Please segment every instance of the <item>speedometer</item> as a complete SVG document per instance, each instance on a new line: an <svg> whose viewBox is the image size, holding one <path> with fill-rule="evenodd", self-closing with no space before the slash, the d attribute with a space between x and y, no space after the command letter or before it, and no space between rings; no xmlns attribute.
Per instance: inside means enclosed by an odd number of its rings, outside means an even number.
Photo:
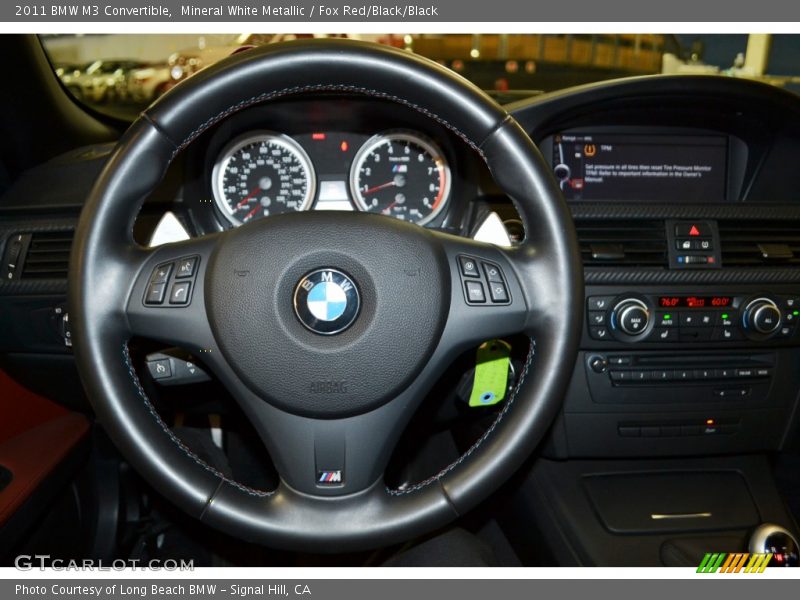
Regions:
<svg viewBox="0 0 800 600"><path fill-rule="evenodd" d="M302 147L290 137L269 132L250 133L233 141L224 149L212 172L214 198L221 213L235 226L260 218L288 212L307 210L313 201L316 184L316 180L310 159Z"/></svg>
<svg viewBox="0 0 800 600"><path fill-rule="evenodd" d="M450 171L442 151L432 142L414 133L406 132L390 132L372 136L357 153L351 168L350 179L351 194L360 210L378 213L423 225L431 221L440 214L447 202L450 189Z"/></svg>

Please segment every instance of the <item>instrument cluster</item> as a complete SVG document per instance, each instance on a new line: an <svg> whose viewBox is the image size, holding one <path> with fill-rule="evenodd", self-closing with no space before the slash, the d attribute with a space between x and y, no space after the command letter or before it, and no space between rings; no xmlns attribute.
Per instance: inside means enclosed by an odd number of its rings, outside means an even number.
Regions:
<svg viewBox="0 0 800 600"><path fill-rule="evenodd" d="M373 135L332 131L311 132L291 136L271 130L254 130L238 136L223 146L213 165L211 187L216 208L233 227L281 213L310 210L354 210L382 214L421 225L429 225L448 207L452 181L450 167L443 151L437 143L419 132L408 129L392 129Z"/></svg>

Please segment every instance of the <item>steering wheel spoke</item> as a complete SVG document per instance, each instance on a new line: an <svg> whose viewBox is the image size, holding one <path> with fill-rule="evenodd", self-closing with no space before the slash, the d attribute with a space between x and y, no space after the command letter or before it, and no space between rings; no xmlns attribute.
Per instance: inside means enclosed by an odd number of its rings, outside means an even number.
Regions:
<svg viewBox="0 0 800 600"><path fill-rule="evenodd" d="M433 377L422 377L392 401L372 411L339 419L326 419L294 414L278 409L255 394L233 377L220 373L222 379L254 427L277 469L283 483L298 492L312 496L332 497L355 494L381 484L384 472L397 442L414 410L425 396ZM331 389L329 393L333 402L337 391Z"/></svg>

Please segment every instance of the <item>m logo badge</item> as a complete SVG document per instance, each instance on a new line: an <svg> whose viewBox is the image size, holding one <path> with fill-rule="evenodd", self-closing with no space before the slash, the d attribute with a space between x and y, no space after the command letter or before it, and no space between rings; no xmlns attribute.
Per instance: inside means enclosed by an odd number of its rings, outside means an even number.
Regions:
<svg viewBox="0 0 800 600"><path fill-rule="evenodd" d="M332 335L345 331L356 319L360 306L360 297L354 282L344 273L335 269L326 268L313 271L304 276L297 284L294 295L294 306L297 317L304 326L313 332L324 335Z"/></svg>
<svg viewBox="0 0 800 600"><path fill-rule="evenodd" d="M343 474L341 470L336 470L332 471L318 471L317 482L318 485L341 485L343 482Z"/></svg>

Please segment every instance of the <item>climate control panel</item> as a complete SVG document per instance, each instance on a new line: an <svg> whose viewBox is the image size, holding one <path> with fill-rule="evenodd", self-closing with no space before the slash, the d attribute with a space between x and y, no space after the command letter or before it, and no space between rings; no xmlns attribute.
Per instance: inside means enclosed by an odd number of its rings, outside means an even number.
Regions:
<svg viewBox="0 0 800 600"><path fill-rule="evenodd" d="M613 341L626 343L721 342L762 342L774 340L789 340L795 338L800 320L800 295L765 293L743 293L708 295L674 294L644 294L631 291L612 295L590 295L587 299L586 315L589 337L597 341Z"/></svg>

